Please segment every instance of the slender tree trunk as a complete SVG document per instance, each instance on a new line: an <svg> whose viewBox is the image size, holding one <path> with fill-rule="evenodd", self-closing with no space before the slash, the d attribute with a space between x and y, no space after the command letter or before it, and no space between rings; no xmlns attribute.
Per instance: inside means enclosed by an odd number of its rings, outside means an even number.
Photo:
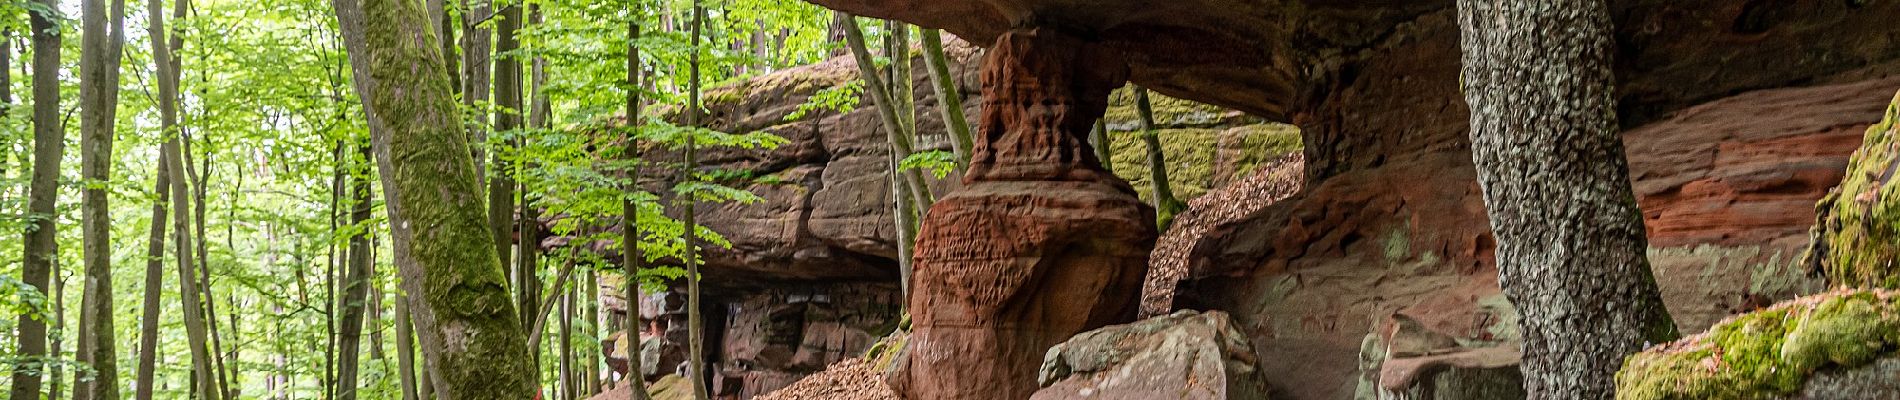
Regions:
<svg viewBox="0 0 1900 400"><path fill-rule="evenodd" d="M1158 136L1159 132L1155 126L1152 109L1147 90L1138 86L1134 89L1142 132L1141 136L1146 149L1150 173L1151 192L1158 220L1157 227L1165 231L1171 223L1173 217L1186 209L1186 204L1177 198L1172 191L1167 170L1167 162Z"/></svg>
<svg viewBox="0 0 1900 400"><path fill-rule="evenodd" d="M11 89L12 83L12 74L10 68L12 64L12 43L13 31L9 28L0 28L0 122L10 122L10 110L13 101ZM8 177L8 165L14 153L12 138L8 137L0 137L0 153L5 153L0 155L0 179ZM12 190L11 188L0 189L0 203L4 203Z"/></svg>
<svg viewBox="0 0 1900 400"><path fill-rule="evenodd" d="M350 220L353 234L349 241L347 267L344 272L344 292L341 304L341 319L338 339L339 345L336 398L342 400L353 400L357 398L360 347L363 334L371 275L368 233L371 210L370 198L371 186L368 180L372 173L367 164L371 157L368 146L358 146L360 159L351 163L356 166L349 175L351 202Z"/></svg>
<svg viewBox="0 0 1900 400"><path fill-rule="evenodd" d="M201 298L195 273L194 248L192 241L191 191L188 185L191 181L186 175L177 110L179 65L171 50L182 46L182 37L173 34L166 40L168 31L164 28L162 12L151 11L163 9L160 0L153 0L148 9L148 24L153 42L153 52L159 78L159 102L161 125L168 136L161 149L167 162L166 169L171 181L171 200L174 223L174 247L179 266L180 298L195 377L193 389L202 399L219 400L223 393L215 387L215 374L212 370L212 357L209 351ZM181 18L189 7L186 0L179 0L174 3L174 18Z"/></svg>
<svg viewBox="0 0 1900 400"><path fill-rule="evenodd" d="M408 305L409 299L407 294L398 289L395 304L396 345L399 371L399 379L403 400L420 400L416 371L414 344L412 324Z"/></svg>
<svg viewBox="0 0 1900 400"><path fill-rule="evenodd" d="M120 58L125 40L124 27L124 0L114 0L108 12L105 0L85 0L82 6L83 22L81 75L82 137L82 174L89 183L82 192L83 255L85 267L76 354L77 360L91 366L96 374L75 373L73 400L117 400L119 396L117 381L117 361L112 292L112 279L109 198L105 183L111 181L112 151L118 99Z"/></svg>
<svg viewBox="0 0 1900 400"><path fill-rule="evenodd" d="M48 360L59 360L64 359L62 340L66 328L64 315L65 309L64 293L66 277L57 271L61 269L57 260L54 264L55 272L52 282L53 288L53 311L51 315L53 322L52 328L49 332L50 347L48 356ZM50 366L50 386L48 399L61 399L63 395L63 364L53 362Z"/></svg>
<svg viewBox="0 0 1900 400"><path fill-rule="evenodd" d="M203 325L208 337L211 367L215 373L209 376L216 391L230 397L228 373L224 362L225 358L215 305L216 294L212 281L212 272L208 255L208 242L206 213L208 209L207 193L209 180L212 174L211 153L208 137L199 139L205 144L199 147L203 150L197 159L200 163L194 167L193 146L190 136L181 125L181 131L187 133L181 140L185 169L188 179L193 182L192 201L197 254L195 263L197 286L195 298L203 313L197 322Z"/></svg>
<svg viewBox="0 0 1900 400"><path fill-rule="evenodd" d="M577 371L572 344L572 336L574 328L573 319L575 312L575 291L571 288L564 289L557 285L554 289L563 294L560 309L561 316L559 341L558 346L561 389L563 399L575 399L578 391L574 376ZM573 261L567 261L572 265Z"/></svg>
<svg viewBox="0 0 1900 400"><path fill-rule="evenodd" d="M1602 399L1614 396L1614 376L1625 356L1652 344L1675 338L1677 332L1664 306L1645 254L1647 246L1643 223L1628 177L1628 169L1616 120L1611 60L1614 48L1609 11L1599 0L1561 0L1538 3L1494 0L1459 0L1458 9L1462 34L1464 94L1470 107L1473 157L1496 241L1501 288L1520 312L1524 345L1523 370L1530 399Z"/></svg>
<svg viewBox="0 0 1900 400"><path fill-rule="evenodd" d="M32 174L28 195L28 214L31 227L25 229L21 273L21 280L41 293L46 293L56 255L57 237L55 223L59 171L64 148L64 129L60 122L58 69L60 65L61 36L57 34L56 16L31 11L33 66L32 83L34 144ZM29 311L18 316L15 355L22 359L22 364L15 366L10 389L10 398L14 400L38 400L42 394L41 373L43 366L41 358L47 354L45 322L33 315L41 312ZM48 10L58 10L57 0L36 0Z"/></svg>
<svg viewBox="0 0 1900 400"><path fill-rule="evenodd" d="M330 220L329 251L326 261L326 269L323 280L325 288L324 309L326 346L324 352L324 373L321 381L326 400L336 398L338 336L339 300L337 286L338 282L345 281L345 277L341 275L343 258L338 257L338 246L335 239L342 235L341 226L342 205L341 200L347 173L344 157L344 141L338 141L335 145L332 156L332 184L330 188L330 206L328 211Z"/></svg>
<svg viewBox="0 0 1900 400"><path fill-rule="evenodd" d="M532 315L528 316L533 322L529 330L529 343L531 348L539 348L545 330L547 319L557 305L556 301L561 299L561 295L577 265L571 261L559 273L556 280L550 289L551 293L537 304L532 306L534 311Z"/></svg>
<svg viewBox="0 0 1900 400"><path fill-rule="evenodd" d="M629 400L645 400L649 399L640 363L642 353L638 332L642 324L639 309L640 280L638 272L644 264L644 252L640 250L639 217L637 197L629 196L622 201L621 252L624 277L623 281L627 312L627 333L624 338L629 360L625 385L631 385ZM640 159L640 130L643 124L641 94L643 71L638 44L641 31L639 23L645 14L643 9L637 6L630 12L627 28L626 72L627 76L625 113L628 127L623 159L631 164L625 192L643 194L639 182L644 161Z"/></svg>
<svg viewBox="0 0 1900 400"><path fill-rule="evenodd" d="M1112 144L1108 135L1105 119L1097 119L1091 131L1090 136L1091 145L1104 170L1113 173L1112 156L1111 148Z"/></svg>
<svg viewBox="0 0 1900 400"><path fill-rule="evenodd" d="M502 7L495 23L497 33L496 48L497 59L494 75L495 103L498 108L494 115L494 125L499 135L518 135L521 124L522 99L521 64L518 58L508 54L519 49L518 31L522 25L523 13L520 3ZM489 183L488 196L488 219L501 265L511 267L511 245L514 241L515 185L512 168L507 156L513 145L504 145L492 149L490 166L495 172ZM514 139L504 141L511 144L519 141ZM525 297L531 301L534 297Z"/></svg>
<svg viewBox="0 0 1900 400"><path fill-rule="evenodd" d="M419 3L405 0L333 0L359 91L363 95L382 183L395 251L404 291L422 296L411 310L433 382L440 382L440 398L447 400L478 399L527 399L535 396L534 372L518 315L508 294L506 276L485 225L479 186L447 76L437 37L429 28L426 12Z"/></svg>
<svg viewBox="0 0 1900 400"><path fill-rule="evenodd" d="M464 106L474 108L489 101L491 88L491 31L479 25L481 21L492 16L491 0L461 0L463 38L461 44L463 61L462 70L461 92ZM484 150L489 132L479 123L470 123L468 127L468 137L479 185L486 187L488 182Z"/></svg>
<svg viewBox="0 0 1900 400"><path fill-rule="evenodd" d="M960 170L970 163L973 138L970 126L964 114L962 95L949 69L940 29L921 29L925 63L933 83L933 88L947 130L951 137L951 142Z"/></svg>
<svg viewBox="0 0 1900 400"><path fill-rule="evenodd" d="M583 280L586 284L582 301L584 309L584 317L589 323L586 337L594 339L593 343L600 343L597 339L601 337L601 328L604 324L599 315L599 274L597 268L590 268L584 272L587 278ZM601 357L598 351L585 354L582 395L590 397L601 392L600 367Z"/></svg>
<svg viewBox="0 0 1900 400"><path fill-rule="evenodd" d="M875 67L875 63L867 47L864 37L855 17L847 14L843 21L847 42L860 71L861 76L866 82L865 86L882 120L895 157L901 160L914 153L910 136L897 109L897 103ZM920 171L913 170L900 172L893 170L893 174L901 174L902 178L909 187L914 208L920 210L928 210L932 202L930 192Z"/></svg>
<svg viewBox="0 0 1900 400"><path fill-rule="evenodd" d="M164 239L167 207L171 182L166 172L170 156L161 152L155 178L151 223L149 230L146 266L144 279L139 356L135 380L135 399L140 400L152 400L154 394L153 381L155 374L160 319L161 290L163 281Z"/></svg>
<svg viewBox="0 0 1900 400"><path fill-rule="evenodd" d="M689 382L693 385L694 400L709 400L704 352L705 340L703 315L701 308L700 270L698 256L697 224L695 212L697 197L692 194L686 194L683 208L685 263L687 267L689 336ZM697 130L700 126L700 56L702 36L702 28L705 11L701 0L693 0L689 62L689 87L686 117L686 126ZM687 143L684 154L684 164L682 181L697 181L697 133L693 132L687 135Z"/></svg>
<svg viewBox="0 0 1900 400"><path fill-rule="evenodd" d="M885 20L886 28L886 55L891 61L888 69L889 77L886 83L890 85L889 90L900 123L907 138L914 143L916 139L915 117L916 113L914 83L912 77L912 57L909 44L909 25L899 21Z"/></svg>

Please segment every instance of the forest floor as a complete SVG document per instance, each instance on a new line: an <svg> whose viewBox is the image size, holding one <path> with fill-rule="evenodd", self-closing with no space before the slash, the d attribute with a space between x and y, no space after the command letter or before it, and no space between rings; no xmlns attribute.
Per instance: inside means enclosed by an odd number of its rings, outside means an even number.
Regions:
<svg viewBox="0 0 1900 400"><path fill-rule="evenodd" d="M808 376L785 388L760 396L755 400L895 400L899 399L896 393L885 384L882 373L873 369L869 364L860 359L853 358L841 361L832 365L824 371Z"/></svg>

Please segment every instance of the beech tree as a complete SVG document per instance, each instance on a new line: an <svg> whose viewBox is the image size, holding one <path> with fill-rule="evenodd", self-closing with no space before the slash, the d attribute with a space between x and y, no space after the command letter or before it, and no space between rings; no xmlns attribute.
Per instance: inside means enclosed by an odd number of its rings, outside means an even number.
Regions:
<svg viewBox="0 0 1900 400"><path fill-rule="evenodd" d="M91 366L93 374L74 373L73 400L117 400L119 396L112 288L112 265L111 220L107 187L112 179L113 147L118 101L120 56L125 42L124 23L124 0L113 0L109 11L104 0L85 0L82 5L81 104L83 108L81 154L82 174L88 183L82 193L83 257L85 270L76 354L77 361Z"/></svg>
<svg viewBox="0 0 1900 400"><path fill-rule="evenodd" d="M397 261L405 291L419 295L420 306L411 309L433 379L441 382L439 396L445 399L524 399L536 397L533 367L521 322L509 295L507 280L488 229L471 156L446 73L438 39L421 4L407 0L333 0L333 4L348 50L357 91L362 97L371 128L374 155L383 186Z"/></svg>
<svg viewBox="0 0 1900 400"><path fill-rule="evenodd" d="M56 254L57 237L54 219L56 211L59 171L64 149L64 128L60 119L59 77L61 41L56 15L49 14L58 8L58 0L37 0L38 9L31 10L32 84L32 108L33 151L27 213L31 224L24 232L21 271L21 281L40 293L47 293ZM14 367L10 389L10 398L14 400L38 400L42 394L41 374L46 348L46 318L36 310L29 310L17 316L16 355L23 360Z"/></svg>
<svg viewBox="0 0 1900 400"><path fill-rule="evenodd" d="M1601 0L1565 0L1538 2L1503 0L1461 0L1457 3L1463 50L1463 90L1470 109L1472 152L1487 211L1498 245L1496 255L1502 289L1522 315L1524 385L1530 398L1603 399L1614 397L1614 376L1626 355L1677 336L1646 258L1647 243L1616 121L1611 57L1615 50L1608 7Z"/></svg>

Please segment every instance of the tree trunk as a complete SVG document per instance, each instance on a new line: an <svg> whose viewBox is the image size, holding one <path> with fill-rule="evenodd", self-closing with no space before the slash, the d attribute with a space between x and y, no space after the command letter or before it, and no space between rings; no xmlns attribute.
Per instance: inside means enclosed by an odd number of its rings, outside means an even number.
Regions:
<svg viewBox="0 0 1900 400"><path fill-rule="evenodd" d="M933 87L946 128L951 137L951 142L960 170L970 163L971 149L974 145L970 126L964 114L962 94L949 69L940 29L921 29L925 63L933 83Z"/></svg>
<svg viewBox="0 0 1900 400"><path fill-rule="evenodd" d="M1599 0L1562 0L1540 3L1487 0L1459 0L1458 9L1462 34L1464 94L1470 107L1472 151L1491 225L1498 241L1497 260L1502 290L1522 314L1520 325L1524 339L1523 373L1529 398L1596 399L1613 397L1613 376L1626 355L1676 336L1645 256L1647 246L1644 228L1628 176L1628 169L1616 122L1611 65L1614 50L1608 8Z"/></svg>
<svg viewBox="0 0 1900 400"><path fill-rule="evenodd" d="M529 329L529 343L531 348L539 348L545 329L547 319L556 306L555 302L561 298L562 291L570 279L576 265L571 259L566 266L559 273L556 280L550 289L551 293L546 298L535 305L530 306L532 314L528 316L533 321Z"/></svg>
<svg viewBox="0 0 1900 400"><path fill-rule="evenodd" d="M367 178L372 174L367 163L371 156L368 146L358 146L360 159L350 163L354 166L350 175L351 210L350 219L352 236L349 241L347 256L347 267L343 273L344 291L341 303L341 316L338 336L339 346L337 374L336 399L353 400L357 398L359 357L370 284L372 280L370 263L368 232L371 213L371 188Z"/></svg>
<svg viewBox="0 0 1900 400"><path fill-rule="evenodd" d="M344 141L338 141L335 145L332 156L332 177L328 215L330 220L329 253L326 259L326 268L323 279L325 290L324 306L326 346L324 352L324 370L321 382L325 399L336 399L336 383L338 339L338 313L339 309L337 283L345 280L341 273L343 260L337 256L339 248L334 239L341 236L342 193L344 192L344 181L347 174L344 158Z"/></svg>
<svg viewBox="0 0 1900 400"><path fill-rule="evenodd" d="M56 274L52 280L53 292L52 296L53 310L50 317L53 321L53 325L49 333L50 348L47 356L48 360L60 360L64 359L62 340L66 328L64 314L65 310L64 293L66 280L64 274ZM54 363L50 365L50 387L47 399L61 399L63 395L63 364ZM60 270L57 260L54 264L55 270Z"/></svg>
<svg viewBox="0 0 1900 400"><path fill-rule="evenodd" d="M560 306L561 321L559 326L560 332L558 347L559 359L559 373L561 386L562 399L575 399L579 388L575 383L576 364L572 344L572 336L574 328L573 319L576 306L574 291L571 287L564 289L558 285L552 290L560 291L562 302ZM570 266L575 261L569 260Z"/></svg>
<svg viewBox="0 0 1900 400"><path fill-rule="evenodd" d="M685 261L687 267L689 336L689 382L693 385L694 400L710 400L707 387L704 347L705 343L703 314L701 310L700 267L699 269L696 211L697 196L691 193L684 195L683 210ZM689 88L685 125L690 129L700 129L700 57L703 22L705 11L701 0L692 0L691 49L689 56ZM682 181L697 181L696 131L689 131L684 153L684 164Z"/></svg>
<svg viewBox="0 0 1900 400"><path fill-rule="evenodd" d="M167 206L171 182L166 171L170 156L161 152L155 178L151 223L149 230L146 265L144 280L139 355L135 381L135 400L152 400L154 394L153 381L155 373L159 327L163 265L164 238Z"/></svg>
<svg viewBox="0 0 1900 400"><path fill-rule="evenodd" d="M82 7L83 21L81 74L82 138L82 174L87 181L100 183L86 185L82 193L83 255L85 270L78 332L76 357L79 362L90 365L96 374L75 373L73 400L118 400L119 394L117 384L117 361L112 292L112 279L109 198L105 183L111 180L112 153L120 77L119 70L124 41L124 0L114 0L108 12L105 0L84 0Z"/></svg>
<svg viewBox="0 0 1900 400"><path fill-rule="evenodd" d="M1090 133L1090 141L1095 154L1102 166L1103 170L1112 173L1114 170L1112 163L1111 140L1108 134L1105 119L1097 119Z"/></svg>
<svg viewBox="0 0 1900 400"><path fill-rule="evenodd" d="M55 223L59 171L64 149L64 130L59 117L59 76L61 37L57 32L56 16L31 11L33 66L32 80L34 151L27 212L31 226L25 230L21 272L21 281L46 294L56 253L57 237ZM17 326L17 348L15 355L22 358L22 364L15 366L10 389L10 398L14 400L38 400L42 394L41 373L43 366L40 358L46 355L46 324L33 315L43 313L30 310L19 316ZM57 0L38 0L39 4L50 10L58 10Z"/></svg>
<svg viewBox="0 0 1900 400"><path fill-rule="evenodd" d="M637 197L629 196L622 203L621 251L624 274L623 281L627 312L627 333L622 344L627 347L629 365L625 384L631 385L629 400L645 400L649 399L640 365L641 353L639 330L642 325L639 309L639 271L644 263L644 252L640 250L639 218ZM627 185L623 192L642 194L639 183L642 170L639 145L642 120L642 104L641 100L642 68L638 44L641 31L639 22L645 14L643 9L636 7L629 17L627 28L628 39L626 62L626 98L625 111L629 128L622 160L631 163Z"/></svg>
<svg viewBox="0 0 1900 400"><path fill-rule="evenodd" d="M1146 150L1150 173L1151 192L1157 216L1157 227L1163 231L1167 230L1174 216L1186 209L1186 205L1173 194L1168 176L1166 159L1158 136L1159 132L1155 126L1152 109L1147 90L1138 86L1134 89L1142 132L1141 136Z"/></svg>
<svg viewBox="0 0 1900 400"><path fill-rule="evenodd" d="M438 42L419 3L401 0L333 0L359 92L364 95L380 175L403 289L421 297L411 310L432 381L439 382L441 399L525 399L534 397L534 374L521 324L507 290L507 280L485 221L478 183L462 128L463 124L448 83Z"/></svg>
<svg viewBox="0 0 1900 400"><path fill-rule="evenodd" d="M403 400L420 400L414 355L413 332L408 303L409 299L408 295L398 290L395 305L396 346L399 370L399 379Z"/></svg>
<svg viewBox="0 0 1900 400"><path fill-rule="evenodd" d="M198 323L202 324L207 333L211 367L215 373L209 376L215 391L230 397L230 387L224 361L224 354L215 306L215 291L212 284L207 245L210 239L206 232L206 223L208 181L212 174L209 138L200 138L204 143L201 157L197 157L199 164L194 164L192 141L188 131L180 124L181 139L186 177L191 183L191 203L196 242L196 261L194 268L197 281L196 296L197 305L202 308Z"/></svg>
<svg viewBox="0 0 1900 400"><path fill-rule="evenodd" d="M897 103L875 67L875 62L868 50L864 37L855 17L846 14L843 23L847 42L865 82L865 88L877 109L887 133L894 157L901 160L914 153L910 136L897 109ZM929 190L920 172L914 169L909 171L891 171L895 174L899 174L909 187L914 209L928 210L932 202Z"/></svg>
<svg viewBox="0 0 1900 400"><path fill-rule="evenodd" d="M491 51L491 32L477 24L492 15L492 1L478 0L472 3L468 0L461 1L463 35L461 45L463 61L461 91L464 106L473 108L490 100ZM468 138L479 186L488 186L484 150L488 134L480 123L470 123L468 127Z"/></svg>
<svg viewBox="0 0 1900 400"><path fill-rule="evenodd" d="M499 135L518 135L521 127L522 95L520 61L512 55L504 55L519 49L518 31L522 24L523 11L518 3L500 9L496 23L497 37L495 50L498 59L494 66L494 87L495 105L500 108L494 114L494 125ZM498 259L504 267L511 266L511 245L514 241L515 182L512 176L514 172L506 155L513 146L501 145L491 149L490 167L494 169L488 190L488 220L493 237ZM503 142L511 144L519 141L511 139Z"/></svg>

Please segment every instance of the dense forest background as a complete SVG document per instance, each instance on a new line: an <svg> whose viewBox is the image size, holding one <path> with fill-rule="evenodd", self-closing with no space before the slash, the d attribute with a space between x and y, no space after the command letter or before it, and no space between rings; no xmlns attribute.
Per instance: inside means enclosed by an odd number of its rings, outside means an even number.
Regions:
<svg viewBox="0 0 1900 400"><path fill-rule="evenodd" d="M0 1L0 173L0 231L12 236L51 233L51 248L13 244L0 254L0 306L21 318L0 320L0 338L17 400L23 376L34 376L46 398L121 398L186 398L202 382L231 398L400 398L431 390L415 347L390 241L381 184L373 172L367 121L331 1L114 1ZM637 205L643 256L675 266L643 269L639 281L652 288L685 274L677 261L685 242L682 224L660 199L686 195L708 202L751 201L756 197L723 183L757 180L741 171L701 171L678 186L629 191L628 136L637 130L654 151L675 153L690 138L707 147L762 148L783 142L772 135L688 128L678 116L693 90L838 56L845 52L839 16L809 3L760 0L717 1L704 5L703 26L692 30L694 3L684 1L433 1L478 164L495 206L491 222L508 237L518 221L530 244L552 236L604 250L535 253L540 246L514 247L522 241L500 239L503 262L534 285L518 285L523 323L535 326L537 369L548 397L581 398L599 389L602 338L628 324L598 310L596 279L622 281L617 255L624 201ZM30 92L45 76L56 76L57 120L38 119ZM95 343L116 343L117 368L101 371L88 361ZM629 126L632 65L642 77L638 103L654 109ZM909 46L909 27L877 23L859 30L873 43L884 43L895 27ZM116 118L89 102L101 91L116 91ZM681 160L648 163L649 176L679 175ZM74 391L104 379L125 393L109 396ZM853 107L848 92L814 101L813 107ZM82 323L94 298L107 299L103 321ZM94 79L95 62L116 65L116 82ZM83 136L81 125L103 117L105 137ZM55 190L36 192L36 172L56 178ZM28 336L45 340L42 355L18 347ZM715 231L697 229L706 246L724 245ZM57 143L34 139L39 126L50 126ZM183 175L172 175L165 154L178 154ZM912 162L925 168L949 157L929 154ZM101 276L110 283L93 294L86 285ZM51 267L35 278L30 257ZM106 274L87 275L95 256ZM32 208L41 198L55 206L48 212ZM61 38L51 47L39 47L41 36ZM45 324L44 333L21 329L23 324ZM117 62L89 58L116 52Z"/></svg>

